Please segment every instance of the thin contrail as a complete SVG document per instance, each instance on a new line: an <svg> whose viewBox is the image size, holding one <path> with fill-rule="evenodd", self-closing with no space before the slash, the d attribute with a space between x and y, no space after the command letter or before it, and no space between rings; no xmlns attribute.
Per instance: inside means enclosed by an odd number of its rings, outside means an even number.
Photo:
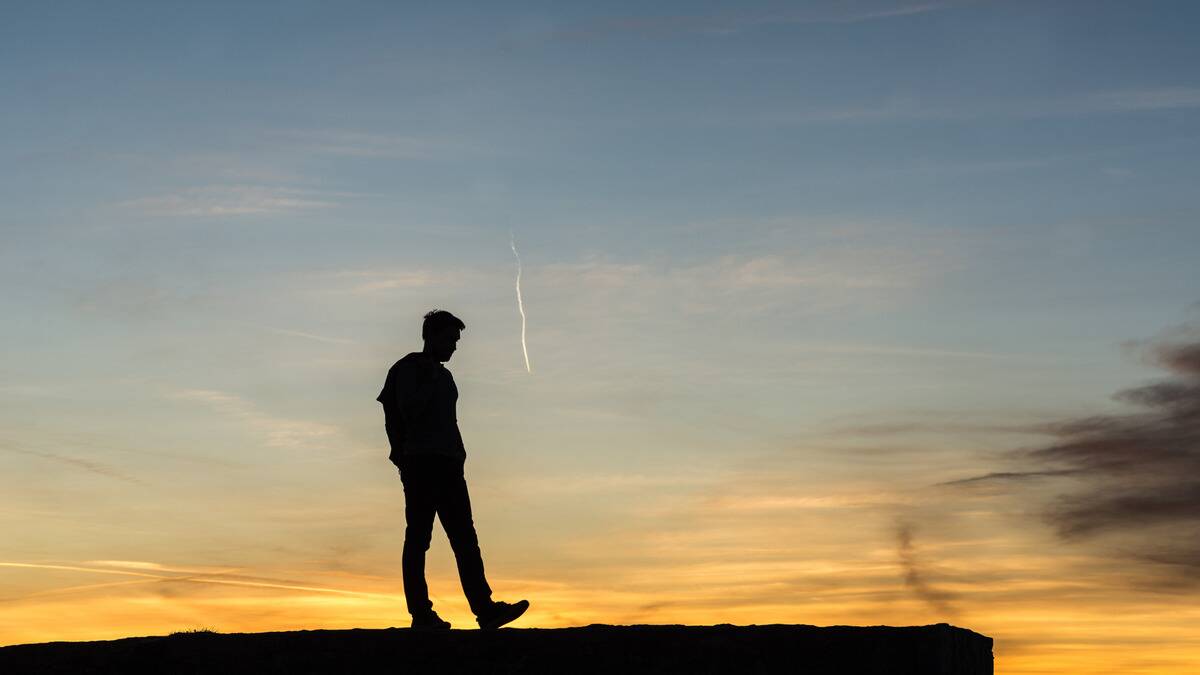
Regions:
<svg viewBox="0 0 1200 675"><path fill-rule="evenodd" d="M517 270L516 285L515 283L519 310L522 320L521 340L527 372L532 373L526 343L526 317L523 305L520 282L522 269L519 254L515 245L515 236L510 229L510 245L516 259Z"/></svg>

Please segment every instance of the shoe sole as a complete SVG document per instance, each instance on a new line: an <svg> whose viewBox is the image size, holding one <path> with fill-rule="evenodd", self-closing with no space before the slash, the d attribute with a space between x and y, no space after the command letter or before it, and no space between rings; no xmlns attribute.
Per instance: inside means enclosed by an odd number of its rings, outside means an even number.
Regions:
<svg viewBox="0 0 1200 675"><path fill-rule="evenodd" d="M494 618L485 623L480 623L480 630L493 630L513 621L522 616L529 607L529 603L526 601L514 604L512 610L508 613Z"/></svg>

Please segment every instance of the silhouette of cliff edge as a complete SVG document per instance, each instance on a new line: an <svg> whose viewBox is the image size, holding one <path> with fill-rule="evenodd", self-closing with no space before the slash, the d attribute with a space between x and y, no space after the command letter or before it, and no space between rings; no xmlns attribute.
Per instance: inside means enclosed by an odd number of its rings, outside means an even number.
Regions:
<svg viewBox="0 0 1200 675"><path fill-rule="evenodd" d="M852 675L993 675L992 638L946 624L913 627L773 625L721 626L642 625L624 626L599 625L557 629L456 630L445 632L419 632L401 628L303 631L233 634L199 632L92 642L59 642L0 647L0 674L174 673L271 673L606 673L794 673Z"/></svg>

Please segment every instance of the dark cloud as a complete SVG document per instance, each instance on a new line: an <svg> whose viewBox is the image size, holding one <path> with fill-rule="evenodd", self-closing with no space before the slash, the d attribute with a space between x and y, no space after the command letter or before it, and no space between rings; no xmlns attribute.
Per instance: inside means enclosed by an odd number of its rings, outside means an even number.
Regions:
<svg viewBox="0 0 1200 675"><path fill-rule="evenodd" d="M1019 483L1031 478L1069 476L1071 488L1058 495L1043 510L1044 517L1064 541L1110 541L1132 558L1156 564L1159 570L1200 580L1200 481L1200 328L1176 330L1164 338L1134 345L1144 360L1167 370L1172 378L1119 392L1113 398L1133 407L1129 412L1065 420L1042 427L1055 440L1049 444L1012 453L1019 470L987 474L941 484L962 486L987 482Z"/></svg>
<svg viewBox="0 0 1200 675"><path fill-rule="evenodd" d="M1200 342L1189 344L1162 345L1153 353L1157 360L1168 369L1184 374L1194 376L1200 376ZM1199 340L1200 336L1194 336Z"/></svg>
<svg viewBox="0 0 1200 675"><path fill-rule="evenodd" d="M919 565L913 541L914 530L911 524L901 521L896 527L897 553L905 585L919 598L941 616L954 617L959 613L952 603L954 595L936 588L932 585Z"/></svg>
<svg viewBox="0 0 1200 675"><path fill-rule="evenodd" d="M1186 523L1200 520L1200 481L1193 478L1191 482L1173 485L1168 480L1122 490L1118 487L1105 485L1119 491L1114 492L1107 489L1098 489L1080 494L1061 497L1057 505L1048 512L1049 519L1055 524L1060 535L1065 538L1085 537L1108 531L1118 531L1176 521Z"/></svg>

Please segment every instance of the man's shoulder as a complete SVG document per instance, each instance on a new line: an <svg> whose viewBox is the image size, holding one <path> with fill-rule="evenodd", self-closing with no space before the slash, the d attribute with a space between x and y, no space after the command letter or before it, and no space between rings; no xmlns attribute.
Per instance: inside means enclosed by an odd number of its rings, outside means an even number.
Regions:
<svg viewBox="0 0 1200 675"><path fill-rule="evenodd" d="M416 366L428 364L429 360L422 352L410 352L395 362L393 367L402 366Z"/></svg>
<svg viewBox="0 0 1200 675"><path fill-rule="evenodd" d="M390 371L401 373L408 373L423 372L435 369L439 364L434 361L421 352L412 352L398 360L391 366Z"/></svg>

